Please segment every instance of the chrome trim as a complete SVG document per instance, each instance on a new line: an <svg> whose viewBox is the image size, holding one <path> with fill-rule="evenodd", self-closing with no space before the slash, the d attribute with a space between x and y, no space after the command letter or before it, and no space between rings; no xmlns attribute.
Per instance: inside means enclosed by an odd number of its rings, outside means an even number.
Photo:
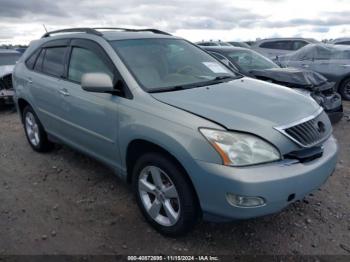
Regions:
<svg viewBox="0 0 350 262"><path fill-rule="evenodd" d="M331 136L333 128L331 127L329 134L324 137L325 138L320 139L309 145L305 145L300 142L288 134L285 130L286 129L302 124L316 118L323 113L324 110L321 106L315 113L310 116L304 118L300 120L298 120L288 124L276 127L273 128L278 131L290 139L298 145L304 148L309 148L321 143L325 141Z"/></svg>

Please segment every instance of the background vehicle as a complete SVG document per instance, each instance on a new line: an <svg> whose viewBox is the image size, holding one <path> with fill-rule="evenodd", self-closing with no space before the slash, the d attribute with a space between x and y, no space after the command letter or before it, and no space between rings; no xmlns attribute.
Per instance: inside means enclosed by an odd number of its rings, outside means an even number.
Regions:
<svg viewBox="0 0 350 262"><path fill-rule="evenodd" d="M319 42L313 39L299 38L272 38L270 39L265 39L256 41L252 46L252 49L260 53L269 58L274 60L275 59L279 56L284 55L297 50L311 43L315 43Z"/></svg>
<svg viewBox="0 0 350 262"><path fill-rule="evenodd" d="M228 43L232 45L232 46L239 47L247 48L251 48L252 47L248 44L244 42L228 41L230 42L226 42Z"/></svg>
<svg viewBox="0 0 350 262"><path fill-rule="evenodd" d="M195 43L200 46L231 46L230 44L225 42L219 41L203 41Z"/></svg>
<svg viewBox="0 0 350 262"><path fill-rule="evenodd" d="M285 56L279 57L278 62L282 67L292 67L308 69L315 71L325 76L329 81L336 82L336 90L342 95L343 99L350 100L350 47L345 45L316 44L311 44L295 52Z"/></svg>
<svg viewBox="0 0 350 262"><path fill-rule="evenodd" d="M342 118L343 114L342 100L340 95L334 91L334 83L327 82L327 79L318 73L306 69L288 68L282 68L278 65L269 59L250 49L231 47L207 47L203 48L225 63L225 59L229 60L232 64L234 69L238 70L243 75L278 84L285 86L290 87L311 97L321 105L329 116L332 122L337 122Z"/></svg>
<svg viewBox="0 0 350 262"><path fill-rule="evenodd" d="M226 220L250 218L277 212L321 186L332 173L336 165L338 147L332 135L332 127L326 114L316 102L287 88L244 77L232 71L198 46L155 29L108 29L79 28L62 30L46 33L42 39L33 42L17 64L13 75L16 101L28 141L32 148L39 152L48 151L52 146L52 141L62 142L107 164L122 178L131 184L138 204L146 220L163 234L173 236L188 232L202 215L206 219Z"/></svg>
<svg viewBox="0 0 350 262"><path fill-rule="evenodd" d="M14 93L12 83L12 72L15 64L20 57L22 55L18 52L13 50L7 49L0 49L0 103L13 103L12 97L13 98Z"/></svg>
<svg viewBox="0 0 350 262"><path fill-rule="evenodd" d="M350 38L338 38L336 39L335 39L329 42L329 44L340 45L350 45Z"/></svg>

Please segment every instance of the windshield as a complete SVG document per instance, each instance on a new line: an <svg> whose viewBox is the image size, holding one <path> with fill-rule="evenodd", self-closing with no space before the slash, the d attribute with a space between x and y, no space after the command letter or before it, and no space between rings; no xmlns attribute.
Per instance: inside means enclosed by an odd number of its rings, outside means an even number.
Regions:
<svg viewBox="0 0 350 262"><path fill-rule="evenodd" d="M130 40L119 40L110 42L112 46L139 83L145 90L150 92L161 89L166 91L167 89L171 90L175 87L184 87L189 88L198 85L202 85L209 81L225 76L237 78L237 76L214 58L199 48L184 40L178 39L134 39Z"/></svg>
<svg viewBox="0 0 350 262"><path fill-rule="evenodd" d="M252 71L250 70L265 69L277 68L280 67L267 58L253 51L249 50L236 50L234 51L226 52L226 55L231 62L237 65L242 69L247 72Z"/></svg>
<svg viewBox="0 0 350 262"><path fill-rule="evenodd" d="M21 55L16 53L0 53L0 66L9 65L15 65L16 63L19 59Z"/></svg>

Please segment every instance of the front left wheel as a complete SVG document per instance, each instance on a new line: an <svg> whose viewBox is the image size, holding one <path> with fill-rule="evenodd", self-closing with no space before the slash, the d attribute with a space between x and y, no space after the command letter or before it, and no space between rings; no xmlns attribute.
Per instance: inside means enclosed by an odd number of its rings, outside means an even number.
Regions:
<svg viewBox="0 0 350 262"><path fill-rule="evenodd" d="M48 140L47 134L44 129L40 121L32 108L33 107L27 106L23 111L23 122L26 136L29 143L34 150L38 152L45 152L50 151L53 147L53 143Z"/></svg>
<svg viewBox="0 0 350 262"><path fill-rule="evenodd" d="M180 167L169 158L158 153L148 153L141 157L137 162L133 172L133 187L137 202L144 216L147 220L156 230L165 235L174 237L185 234L191 230L197 221L199 210L195 195L191 186L187 178Z"/></svg>

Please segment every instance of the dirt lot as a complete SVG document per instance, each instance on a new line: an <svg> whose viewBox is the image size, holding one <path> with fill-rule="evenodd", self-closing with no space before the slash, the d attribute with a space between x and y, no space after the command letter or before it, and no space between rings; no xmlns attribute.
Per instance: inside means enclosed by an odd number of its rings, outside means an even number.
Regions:
<svg viewBox="0 0 350 262"><path fill-rule="evenodd" d="M321 254L350 254L350 123L348 118L344 118L335 128L335 133L340 145L340 157L336 172L321 189L309 196L302 202L295 203L279 214L247 221L222 224L202 223L188 236L178 239L171 239L163 237L148 226L138 210L129 187L115 177L111 171L99 163L68 148L59 146L50 154L40 154L33 152L27 143L18 115L6 109L0 109L0 254L179 254ZM346 115L350 115L350 103L345 104Z"/></svg>

